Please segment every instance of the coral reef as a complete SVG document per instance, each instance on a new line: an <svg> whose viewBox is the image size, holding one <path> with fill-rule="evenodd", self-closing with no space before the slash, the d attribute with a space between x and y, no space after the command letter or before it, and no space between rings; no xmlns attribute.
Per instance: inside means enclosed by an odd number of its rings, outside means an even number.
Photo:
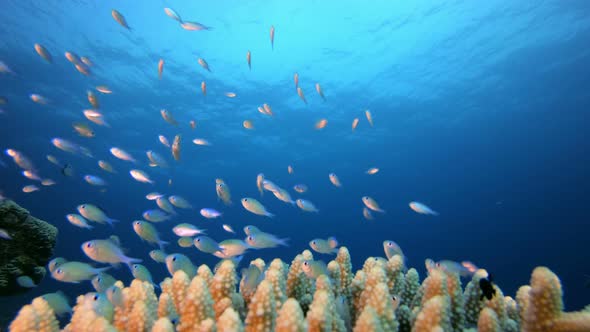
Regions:
<svg viewBox="0 0 590 332"><path fill-rule="evenodd" d="M199 266L196 276L192 279L181 269L161 282L159 297L151 283L134 279L127 288L118 280L114 287L121 288L122 300L117 303L101 301L100 294L92 293L79 296L70 321L62 331L118 331L171 332L216 331L220 332L277 331L287 332L320 331L397 331L401 332L442 331L522 331L529 332L570 331L590 331L590 310L568 313L563 312L562 291L559 279L548 268L538 267L533 272L529 286L521 287L515 297L504 296L500 288L494 284L495 295L489 299L482 297L478 282L486 273L476 273L463 290L460 276L456 272L435 268L429 269L428 274L421 284L417 271L412 269L406 272L403 260L397 254L388 259L369 257L362 268L353 275L348 249L342 247L337 256L320 275L311 275L302 269L303 262L313 259L311 252L306 251L296 257L289 266L277 258L267 265L261 258L251 262L261 273L246 301L238 287L240 283L234 261L223 260L213 274L206 265ZM58 323L50 306L41 298L35 298L31 304L23 307L10 326L10 332L31 331L59 331Z"/></svg>
<svg viewBox="0 0 590 332"><path fill-rule="evenodd" d="M48 223L31 216L28 211L10 200L0 200L0 228L8 233L11 239L0 239L0 296L13 295L26 292L28 288L20 287L16 281L19 276L29 276L36 285L42 280L46 273L45 266L52 255L58 231L55 227Z"/></svg>

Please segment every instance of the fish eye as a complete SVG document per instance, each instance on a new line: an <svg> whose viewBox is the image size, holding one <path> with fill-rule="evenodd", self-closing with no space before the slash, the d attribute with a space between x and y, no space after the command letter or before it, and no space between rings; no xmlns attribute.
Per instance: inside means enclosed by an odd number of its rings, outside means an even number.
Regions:
<svg viewBox="0 0 590 332"><path fill-rule="evenodd" d="M249 200L246 198L245 197L244 202L247 202Z"/></svg>
<svg viewBox="0 0 590 332"><path fill-rule="evenodd" d="M101 277L98 277L97 280L98 284L99 283L102 281Z"/></svg>
<svg viewBox="0 0 590 332"><path fill-rule="evenodd" d="M98 294L94 296L93 299L95 301L97 301L99 299L99 295Z"/></svg>
<svg viewBox="0 0 590 332"><path fill-rule="evenodd" d="M88 242L86 246L88 248L92 248L92 246L93 246L91 242Z"/></svg>
<svg viewBox="0 0 590 332"><path fill-rule="evenodd" d="M397 301L397 299L395 295L393 295L392 298L393 301Z"/></svg>
<svg viewBox="0 0 590 332"><path fill-rule="evenodd" d="M63 270L61 269L57 269L56 272L58 274L62 274L63 272Z"/></svg>
<svg viewBox="0 0 590 332"><path fill-rule="evenodd" d="M197 238L196 241L199 242L201 241L201 238Z"/></svg>
<svg viewBox="0 0 590 332"><path fill-rule="evenodd" d="M248 236L248 240L251 241L253 241L253 236Z"/></svg>
<svg viewBox="0 0 590 332"><path fill-rule="evenodd" d="M84 208L87 206L83 205L81 207L82 209L86 209Z"/></svg>
<svg viewBox="0 0 590 332"><path fill-rule="evenodd" d="M173 263L175 260L176 262L177 257L176 259L176 256L172 258Z"/></svg>
<svg viewBox="0 0 590 332"><path fill-rule="evenodd" d="M315 240L311 242L313 243L311 244L316 245L316 241Z"/></svg>
<svg viewBox="0 0 590 332"><path fill-rule="evenodd" d="M134 269L137 269L138 267L137 263L136 265L135 263L133 266Z"/></svg>

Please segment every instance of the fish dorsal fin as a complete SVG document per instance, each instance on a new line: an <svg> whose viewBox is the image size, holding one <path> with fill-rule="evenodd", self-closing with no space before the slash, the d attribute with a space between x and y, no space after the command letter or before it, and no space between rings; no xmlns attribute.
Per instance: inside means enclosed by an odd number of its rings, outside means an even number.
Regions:
<svg viewBox="0 0 590 332"><path fill-rule="evenodd" d="M120 241L119 237L115 235L111 235L108 240L110 241L119 247L120 247L121 244Z"/></svg>

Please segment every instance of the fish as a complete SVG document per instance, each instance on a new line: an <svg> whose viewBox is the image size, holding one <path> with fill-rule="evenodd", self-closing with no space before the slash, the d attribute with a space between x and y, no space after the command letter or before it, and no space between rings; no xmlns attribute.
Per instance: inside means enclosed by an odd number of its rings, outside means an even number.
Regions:
<svg viewBox="0 0 590 332"><path fill-rule="evenodd" d="M109 287L105 293L108 299L114 307L121 307L123 304L123 298L122 289L116 285L112 285L114 286Z"/></svg>
<svg viewBox="0 0 590 332"><path fill-rule="evenodd" d="M95 133L87 124L79 122L74 122L73 125L74 130L81 136L83 137L90 138L95 137Z"/></svg>
<svg viewBox="0 0 590 332"><path fill-rule="evenodd" d="M172 154L175 160L177 161L181 160L180 159L181 146L180 148L181 140L181 135L179 134L180 135L176 135L172 144L171 150L172 152Z"/></svg>
<svg viewBox="0 0 590 332"><path fill-rule="evenodd" d="M332 184L337 187L341 187L342 185L339 179L335 173L330 173L329 175L329 179Z"/></svg>
<svg viewBox="0 0 590 332"><path fill-rule="evenodd" d="M272 116L273 114L273 113L272 109L270 105L266 103L263 104L263 108L265 111L265 113Z"/></svg>
<svg viewBox="0 0 590 332"><path fill-rule="evenodd" d="M67 51L64 54L64 55L68 61L75 65L80 63L81 61L81 60L78 55L73 52Z"/></svg>
<svg viewBox="0 0 590 332"><path fill-rule="evenodd" d="M304 184L298 184L293 187L293 188L296 192L300 193L304 193L308 191L308 187Z"/></svg>
<svg viewBox="0 0 590 332"><path fill-rule="evenodd" d="M81 56L83 57L80 57L81 62L87 66L90 67L94 66L93 62L87 57L85 56Z"/></svg>
<svg viewBox="0 0 590 332"><path fill-rule="evenodd" d="M207 62L202 58L198 58L198 60L197 60L200 66L204 68L206 70L210 72L211 72L211 71Z"/></svg>
<svg viewBox="0 0 590 332"><path fill-rule="evenodd" d="M202 235L195 238L193 242L196 248L201 251L203 252L212 254L219 251L223 251L223 250L216 241L209 237L205 236Z"/></svg>
<svg viewBox="0 0 590 332"><path fill-rule="evenodd" d="M160 263L164 263L165 261L166 255L162 250L156 249L155 250L151 250L149 253L149 256L156 262Z"/></svg>
<svg viewBox="0 0 590 332"><path fill-rule="evenodd" d="M222 226L224 230L230 233L234 233L235 235L235 232L231 226L227 224L223 224Z"/></svg>
<svg viewBox="0 0 590 332"><path fill-rule="evenodd" d="M268 191L275 192L279 191L281 188L270 180L266 179L264 179L263 182L263 188Z"/></svg>
<svg viewBox="0 0 590 332"><path fill-rule="evenodd" d="M177 214L174 208L165 196L163 196L156 199L156 203L160 209L172 215Z"/></svg>
<svg viewBox="0 0 590 332"><path fill-rule="evenodd" d="M307 102L304 94L302 89L300 88L302 87L297 87L297 93L302 101L306 104L307 104Z"/></svg>
<svg viewBox="0 0 590 332"><path fill-rule="evenodd" d="M61 169L61 173L65 176L72 177L74 173L74 170L71 164L65 164Z"/></svg>
<svg viewBox="0 0 590 332"><path fill-rule="evenodd" d="M46 105L49 103L49 99L46 98L38 94L30 94L30 99L37 104Z"/></svg>
<svg viewBox="0 0 590 332"><path fill-rule="evenodd" d="M462 261L461 264L464 267L471 273L475 273L478 269L478 268L474 263L467 261Z"/></svg>
<svg viewBox="0 0 590 332"><path fill-rule="evenodd" d="M49 161L53 164L59 166L61 166L61 164L57 158L55 156L51 155L47 155L46 157L48 161Z"/></svg>
<svg viewBox="0 0 590 332"><path fill-rule="evenodd" d="M243 121L243 127L246 129L252 130L254 129L254 125L253 125L252 121L248 120L244 120L246 121Z"/></svg>
<svg viewBox="0 0 590 332"><path fill-rule="evenodd" d="M378 203L372 198L368 196L363 196L362 198L362 202L364 203L366 207L373 211L383 213L386 211L380 208Z"/></svg>
<svg viewBox="0 0 590 332"><path fill-rule="evenodd" d="M61 290L53 293L47 293L40 296L43 300L44 299L54 312L56 316L60 317L66 314L71 314L72 310L71 306L69 305L69 301L65 294Z"/></svg>
<svg viewBox="0 0 590 332"><path fill-rule="evenodd" d="M481 278L479 281L479 286L482 293L480 297L480 301L484 299L484 296L488 301L491 300L496 295L496 291L493 284L492 275L488 274L487 278Z"/></svg>
<svg viewBox="0 0 590 332"><path fill-rule="evenodd" d="M315 86L317 92L324 101L326 101L326 98L319 83L316 83Z"/></svg>
<svg viewBox="0 0 590 332"><path fill-rule="evenodd" d="M188 257L182 254L176 253L167 256L165 262L166 260L166 265L169 272L172 277L175 272L181 270L185 272L189 278L189 280L193 278L196 274L196 269Z"/></svg>
<svg viewBox="0 0 590 332"><path fill-rule="evenodd" d="M392 258L394 255L398 255L404 258L405 256L401 248L396 242L390 240L386 240L383 242L383 246L385 254L388 260Z"/></svg>
<svg viewBox="0 0 590 332"><path fill-rule="evenodd" d="M207 92L206 82L204 81L202 81L201 84L201 89L204 96L206 96Z"/></svg>
<svg viewBox="0 0 590 332"><path fill-rule="evenodd" d="M271 45L271 49L274 50L274 42L275 30L274 26L275 25L271 26L270 31L270 37Z"/></svg>
<svg viewBox="0 0 590 332"><path fill-rule="evenodd" d="M258 285L264 278L264 274L258 266L252 263L248 268L242 269L241 273L242 277L240 283L240 293L245 294L253 294L255 291Z"/></svg>
<svg viewBox="0 0 590 332"><path fill-rule="evenodd" d="M312 202L302 199L297 199L296 202L297 206L302 210L308 212L313 212L318 213L319 211Z"/></svg>
<svg viewBox="0 0 590 332"><path fill-rule="evenodd" d="M247 63L248 65L250 71L251 69L251 52L252 51L248 50L246 56Z"/></svg>
<svg viewBox="0 0 590 332"><path fill-rule="evenodd" d="M359 121L359 119L358 118L354 118L352 124L352 131L353 131L357 128Z"/></svg>
<svg viewBox="0 0 590 332"><path fill-rule="evenodd" d="M112 276L110 274L106 273L103 272L98 274L91 279L91 283L97 293L104 293L109 288L115 284L117 280Z"/></svg>
<svg viewBox="0 0 590 332"><path fill-rule="evenodd" d="M116 172L110 163L107 162L103 160L99 160L98 163L99 167L105 171L111 173L116 173Z"/></svg>
<svg viewBox="0 0 590 332"><path fill-rule="evenodd" d="M285 238L282 239L272 234L263 232L259 232L257 233L248 235L244 241L252 248L258 249L269 248L274 248L280 246L288 246L287 241L289 240Z"/></svg>
<svg viewBox="0 0 590 332"><path fill-rule="evenodd" d="M75 66L76 70L82 74L87 76L91 75L90 68L82 64L75 64Z"/></svg>
<svg viewBox="0 0 590 332"><path fill-rule="evenodd" d="M168 242L161 240L159 234L157 230L154 226L147 222L139 220L134 220L132 224L133 229L138 236L143 240L151 244L157 245L163 251L164 245L168 244Z"/></svg>
<svg viewBox="0 0 590 332"><path fill-rule="evenodd" d="M320 119L315 125L315 129L320 130L326 127L328 122L327 119Z"/></svg>
<svg viewBox="0 0 590 332"><path fill-rule="evenodd" d="M162 79L163 72L164 66L164 60L162 59L160 59L158 63L158 78L161 79Z"/></svg>
<svg viewBox="0 0 590 332"><path fill-rule="evenodd" d="M246 252L249 247L244 241L237 239L230 239L222 241L218 244L221 250L213 253L215 257L222 258L230 258L240 256Z"/></svg>
<svg viewBox="0 0 590 332"><path fill-rule="evenodd" d="M132 178L139 182L144 183L154 184L154 182L147 173L141 170L135 169L133 169L129 172Z"/></svg>
<svg viewBox="0 0 590 332"><path fill-rule="evenodd" d="M159 167L166 168L168 167L168 163L166 161L162 156L151 150L150 150L146 152L146 154L150 162L149 166L154 167Z"/></svg>
<svg viewBox="0 0 590 332"><path fill-rule="evenodd" d="M112 236L107 239L97 239L84 242L81 246L83 252L91 259L97 262L104 263L115 264L124 263L128 265L135 263L139 263L143 260L137 258L133 258L125 255L120 247L119 239L115 236Z"/></svg>
<svg viewBox="0 0 590 332"><path fill-rule="evenodd" d="M104 94L112 94L113 91L108 87L104 85L100 85L102 86L96 86L96 90Z"/></svg>
<svg viewBox="0 0 590 332"><path fill-rule="evenodd" d="M278 191L274 191L273 193L275 197L284 202L287 203L294 205L296 204L296 202L292 200L292 199L288 191L284 189L281 188L280 187Z"/></svg>
<svg viewBox="0 0 590 332"><path fill-rule="evenodd" d="M290 165L288 165L287 171L288 169L288 174L293 174L294 172L294 170L292 166Z"/></svg>
<svg viewBox="0 0 590 332"><path fill-rule="evenodd" d="M154 284L152 276L149 270L144 266L140 264L134 264L132 265L131 266L131 271L134 278L139 280L153 284Z"/></svg>
<svg viewBox="0 0 590 332"><path fill-rule="evenodd" d="M177 22L181 23L183 22L179 14L174 11L173 9L169 8L164 8L164 11L166 15L174 20L179 21Z"/></svg>
<svg viewBox="0 0 590 332"><path fill-rule="evenodd" d="M151 200L156 200L156 199L164 196L164 195L157 192L151 192L146 195L146 199Z"/></svg>
<svg viewBox="0 0 590 332"><path fill-rule="evenodd" d="M206 234L204 229L200 229L197 227L191 224L185 223L184 223L176 225L172 230L177 236L186 237L192 237L196 235L202 234Z"/></svg>
<svg viewBox="0 0 590 332"><path fill-rule="evenodd" d="M312 279L316 279L321 275L328 275L328 270L326 264L322 261L306 260L302 263L301 267L304 273L308 278Z"/></svg>
<svg viewBox="0 0 590 332"><path fill-rule="evenodd" d="M242 206L248 211L254 214L269 217L274 217L274 214L270 213L266 209L260 202L253 198L246 197L241 199Z"/></svg>
<svg viewBox="0 0 590 332"><path fill-rule="evenodd" d="M83 306L86 310L90 310L95 313L96 316L103 317L108 321L112 321L114 314L114 307L106 294L100 293L90 292L83 295L79 306Z"/></svg>
<svg viewBox="0 0 590 332"><path fill-rule="evenodd" d="M168 198L168 199L170 203L174 206L178 208L185 209L192 209L193 207L186 199L180 196L176 195L173 195Z"/></svg>
<svg viewBox="0 0 590 332"><path fill-rule="evenodd" d="M172 217L164 212L164 211L157 209L151 209L153 210L148 210L143 213L142 215L145 220L152 222L162 222L171 219Z"/></svg>
<svg viewBox="0 0 590 332"><path fill-rule="evenodd" d="M25 193L30 193L35 192L41 189L35 185L27 185L22 188L22 191Z"/></svg>
<svg viewBox="0 0 590 332"><path fill-rule="evenodd" d="M310 247L315 251L322 254L334 254L338 252L338 242L335 237L330 237L326 240L318 238L314 239L309 242Z"/></svg>
<svg viewBox="0 0 590 332"><path fill-rule="evenodd" d="M371 212L367 207L363 207L363 217L367 220L373 220L374 218Z"/></svg>
<svg viewBox="0 0 590 332"><path fill-rule="evenodd" d="M166 147L170 148L171 146L168 140L165 136L161 135L158 136L160 142Z"/></svg>
<svg viewBox="0 0 590 332"><path fill-rule="evenodd" d="M198 22L189 22L185 21L180 24L183 29L189 31L196 31L211 30L214 28L206 26Z"/></svg>
<svg viewBox="0 0 590 332"><path fill-rule="evenodd" d="M24 275L16 278L16 281L19 286L25 288L33 288L37 286L31 277Z"/></svg>
<svg viewBox="0 0 590 332"><path fill-rule="evenodd" d="M453 273L457 274L462 277L467 277L471 278L473 275L475 271L472 272L460 263L448 260L442 260L440 261L435 263L435 267L447 273Z"/></svg>
<svg viewBox="0 0 590 332"><path fill-rule="evenodd" d="M196 122L194 120L190 120L189 124L192 130L193 128L193 131L196 127Z"/></svg>
<svg viewBox="0 0 590 332"><path fill-rule="evenodd" d="M67 260L61 257L57 257L53 259L48 263L48 269L50 272L51 273L56 269L63 264L67 262Z"/></svg>
<svg viewBox="0 0 590 332"><path fill-rule="evenodd" d="M177 240L177 244L181 247L186 248L192 247L193 245L193 238L189 237L181 237Z"/></svg>
<svg viewBox="0 0 590 332"><path fill-rule="evenodd" d="M91 175L86 175L85 174L84 179L88 184L96 186L104 186L108 184L101 178L97 176Z"/></svg>
<svg viewBox="0 0 590 332"><path fill-rule="evenodd" d="M365 115L371 127L373 127L373 121L371 113L369 110L365 110Z"/></svg>
<svg viewBox="0 0 590 332"><path fill-rule="evenodd" d="M15 74L14 73L7 64L2 61L0 61L0 73L13 74ZM0 104L4 104L5 103L0 103Z"/></svg>
<svg viewBox="0 0 590 332"><path fill-rule="evenodd" d="M53 58L51 54L43 45L36 43L34 46L35 51L45 60L49 63L53 63Z"/></svg>
<svg viewBox="0 0 590 332"><path fill-rule="evenodd" d="M99 109L100 107L97 96L90 90L87 90L87 97L89 102L94 109Z"/></svg>
<svg viewBox="0 0 590 332"><path fill-rule="evenodd" d="M12 238L8 232L4 229L0 229L0 239L8 240L12 240Z"/></svg>
<svg viewBox="0 0 590 332"><path fill-rule="evenodd" d="M118 220L108 217L101 209L94 205L85 203L87 204L82 204L77 206L77 209L80 214L88 220L100 223L106 223L112 226L114 222L118 222Z"/></svg>
<svg viewBox="0 0 590 332"><path fill-rule="evenodd" d="M118 23L123 27L129 30L132 30L128 25L125 18L121 13L114 9L111 12L112 16L115 20Z"/></svg>
<svg viewBox="0 0 590 332"><path fill-rule="evenodd" d="M7 155L11 157L17 166L24 170L35 170L35 168L31 160L23 153L19 151L11 149L6 149L5 151Z"/></svg>
<svg viewBox="0 0 590 332"><path fill-rule="evenodd" d="M82 228L91 229L94 227L90 225L89 225L87 220L82 216L78 214L68 214L67 213L66 218L72 225Z"/></svg>
<svg viewBox="0 0 590 332"><path fill-rule="evenodd" d="M86 263L74 261L68 261L70 262L65 262L58 267L54 269L51 274L52 278L59 281L71 283L78 283L81 281L89 280L96 275L110 269L110 267L96 268Z"/></svg>
<svg viewBox="0 0 590 332"><path fill-rule="evenodd" d="M257 176L256 182L258 190L259 190L261 196L263 196L264 189L263 186L264 179L264 175L263 173L259 173Z"/></svg>
<svg viewBox="0 0 590 332"><path fill-rule="evenodd" d="M41 179L34 171L28 170L24 170L22 173L24 177L28 178L30 180L37 181L41 181Z"/></svg>
<svg viewBox="0 0 590 332"><path fill-rule="evenodd" d="M200 214L204 217L208 219L212 219L217 218L222 216L222 213L214 209L210 208L204 208L200 210Z"/></svg>
<svg viewBox="0 0 590 332"><path fill-rule="evenodd" d="M226 183L222 180L220 179L216 179L216 192L218 197L226 206L230 206L233 204L231 198L231 193L229 188Z"/></svg>
<svg viewBox="0 0 590 332"><path fill-rule="evenodd" d="M251 225L248 225L243 228L245 234L247 235L256 234L261 232L262 231L255 226Z"/></svg>
<svg viewBox="0 0 590 332"><path fill-rule="evenodd" d="M437 216L438 212L435 211L430 208L424 204L419 202L414 201L409 203L409 207L414 211L419 214L432 215Z"/></svg>
<svg viewBox="0 0 590 332"><path fill-rule="evenodd" d="M89 149L86 148L70 141L60 138L53 138L52 140L51 138L51 143L57 148L61 150L69 153L82 155L88 157L93 157L93 156Z"/></svg>
<svg viewBox="0 0 590 332"><path fill-rule="evenodd" d="M295 87L296 89L300 86L298 86L299 80L299 75L296 71L294 74L294 79Z"/></svg>
<svg viewBox="0 0 590 332"><path fill-rule="evenodd" d="M112 155L119 159L124 161L128 161L134 163L136 163L135 157L134 159L131 154L120 148L116 147L113 147L109 150Z"/></svg>
<svg viewBox="0 0 590 332"><path fill-rule="evenodd" d="M170 113L170 112L165 109L161 109L160 113L161 113L162 118L167 122L172 125L178 125L178 123Z"/></svg>
<svg viewBox="0 0 590 332"><path fill-rule="evenodd" d="M196 145L206 146L210 146L211 144L210 142L204 139L200 138L194 138L192 142Z"/></svg>
<svg viewBox="0 0 590 332"><path fill-rule="evenodd" d="M110 127L110 126L105 120L103 114L98 111L89 109L90 110L84 110L83 113L87 120L88 120L98 125L103 126Z"/></svg>
<svg viewBox="0 0 590 332"><path fill-rule="evenodd" d="M372 167L374 168L369 168L366 172L366 174L373 175L379 172L379 168L378 168Z"/></svg>

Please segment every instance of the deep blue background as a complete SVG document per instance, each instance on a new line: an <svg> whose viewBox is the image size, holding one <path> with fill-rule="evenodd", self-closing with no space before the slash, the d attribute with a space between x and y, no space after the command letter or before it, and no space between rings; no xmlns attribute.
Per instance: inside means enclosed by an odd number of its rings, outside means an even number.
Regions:
<svg viewBox="0 0 590 332"><path fill-rule="evenodd" d="M188 221L208 230L209 235L218 240L230 237L220 226L228 222L242 237L241 228L249 223L290 240L290 247L248 252L243 264L259 256L268 261L277 256L288 262L315 237L335 236L350 250L356 270L368 256L383 255L382 240L396 240L408 257L408 264L424 274L424 259L470 260L491 272L506 295L514 295L519 286L528 283L533 267L545 264L562 278L567 310L579 309L589 303L588 225L590 150L590 7L583 1L545 1L541 4L496 0L485 4L468 1L414 1L407 3L376 1L369 8L347 0L336 6L320 1L242 3L238 1L199 4L188 1L155 1L148 4L82 1L24 4L20 1L3 1L0 7L0 57L17 75L0 74L0 95L9 101L0 117L0 149L15 148L31 158L43 176L55 179L59 185L26 195L20 189L30 183L4 153L0 157L9 167L0 169L0 190L36 216L57 226L60 232L55 255L87 262L79 247L86 240L117 234L131 256L142 258L158 281L168 275L164 266L154 263L147 254L153 247L139 241L130 223L156 204L143 198L150 190L185 196L196 208L213 207L225 212L222 220L206 221L196 211L183 211L177 219L156 225L164 239L172 242L167 251L188 254L196 264L215 264L217 259L191 249L178 248L172 226ZM321 211L312 215L280 202L267 191L261 200L277 218L269 219L248 214L239 204L240 197L260 197L254 182L260 172L298 197L310 199ZM111 128L92 126L98 135L92 140L76 136L70 123L83 120L82 110L89 107L85 91L104 84L114 89L113 95L97 95ZM73 227L64 218L85 202L103 206L111 217L121 220L113 229L99 225L92 231ZM37 295L61 289L73 298L91 289L90 284L64 284L47 277L38 287L20 298L0 298L0 307L12 314ZM89 147L97 158L111 162L119 174L110 175L98 169L97 161L56 150L49 141L59 136ZM131 164L114 159L107 150L114 145L132 153L157 183L153 186L134 182L128 174ZM162 11L168 5L184 17L214 27L213 31L185 32ZM62 54L68 50L88 56L96 65L90 78L80 75ZM180 132L183 136L182 162L175 162L156 138L161 133L171 139ZM372 221L363 220L361 196L373 196L387 212ZM223 178L231 189L235 205L227 209L215 198L215 178ZM66 179L44 158L49 153L74 166L77 176ZM144 151L151 149L167 157L171 169L150 169ZM441 214L437 217L416 215L406 205L413 200L423 201ZM104 193L82 181L85 174L100 175L110 184ZM53 53L54 64L46 64L32 48L38 41ZM121 11L134 31L125 31L110 16L111 7ZM297 71L309 105L304 105L295 94L293 73ZM174 128L161 119L159 109L167 108L182 125ZM52 100L48 106L36 105L27 96L36 92ZM264 117L255 109L266 102L272 105L275 117ZM336 172L344 186L337 189L327 180L329 172ZM300 182L309 186L309 193L297 196L291 187ZM271 51L267 31L272 24L276 26L275 49ZM321 82L328 100L324 103L314 91L315 82ZM190 142L197 137L209 139L214 145L200 148ZM197 63L198 56L207 59L213 73L204 72ZM164 79L157 80L157 61L165 58ZM312 128L319 118L328 118L328 126L320 132ZM130 274L124 266L112 274L129 282ZM376 124L370 129L362 112L369 108ZM244 119L251 119L257 129L248 132L240 126ZM252 50L252 71L247 70L245 51ZM362 118L354 134L349 128L354 117ZM208 83L208 96L201 96L200 81ZM382 170L371 177L364 173L371 166ZM223 96L228 90L238 93L233 100ZM187 124L192 118L198 122L194 132ZM294 165L294 175L287 174L287 165Z"/></svg>

